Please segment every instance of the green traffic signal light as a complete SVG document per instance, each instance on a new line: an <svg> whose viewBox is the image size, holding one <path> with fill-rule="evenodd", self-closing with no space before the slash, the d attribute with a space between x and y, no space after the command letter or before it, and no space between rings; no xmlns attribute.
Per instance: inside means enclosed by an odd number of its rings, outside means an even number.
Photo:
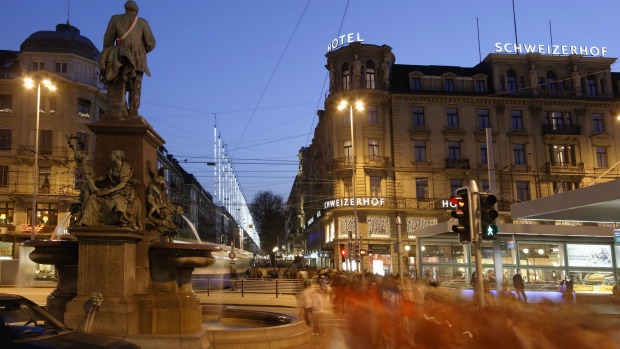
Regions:
<svg viewBox="0 0 620 349"><path fill-rule="evenodd" d="M499 230L495 222L496 219L499 215L498 211L495 208L495 204L497 203L497 199L494 195L486 193L480 193L480 199L479 204L480 210L481 226L482 238L486 240L494 240Z"/></svg>

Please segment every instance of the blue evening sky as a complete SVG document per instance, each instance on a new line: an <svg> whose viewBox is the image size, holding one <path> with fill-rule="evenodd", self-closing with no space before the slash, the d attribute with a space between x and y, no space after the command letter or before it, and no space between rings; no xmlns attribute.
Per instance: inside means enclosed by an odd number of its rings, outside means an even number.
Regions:
<svg viewBox="0 0 620 349"><path fill-rule="evenodd" d="M445 0L425 1L403 0L227 0L220 1L202 0L187 1L138 0L139 15L148 20L157 40L157 47L148 57L152 78L145 78L140 111L166 141L167 150L182 162L187 159L184 168L198 178L208 191L213 193L213 169L205 163L213 160L213 131L216 121L247 201L251 202L258 190L271 190L286 200L296 174L299 148L309 144L317 121L316 110L322 109L326 88L325 54L329 43L341 34L359 33L365 43L391 46L398 64L473 66L479 62L479 55L476 19L479 23L482 58L495 51L494 42L514 42L512 0ZM616 0L514 0L519 43L550 44L550 24L554 45L608 46L607 57L620 57L617 23L620 3ZM103 34L110 16L123 12L124 0L1 0L0 49L16 50L31 33L42 30L54 30L56 24L66 22L68 9L71 24L75 26L101 50ZM619 71L616 63L612 70Z"/></svg>

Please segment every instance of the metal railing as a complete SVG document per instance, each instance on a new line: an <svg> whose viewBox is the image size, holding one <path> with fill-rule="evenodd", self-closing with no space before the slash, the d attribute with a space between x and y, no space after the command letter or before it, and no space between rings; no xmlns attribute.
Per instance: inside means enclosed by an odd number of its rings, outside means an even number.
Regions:
<svg viewBox="0 0 620 349"><path fill-rule="evenodd" d="M296 280L298 279L291 280L287 279L249 278L239 280L235 280L233 290L240 291L243 298L246 293L275 294L276 298L281 294L297 294L303 289L304 283L311 282L310 280Z"/></svg>

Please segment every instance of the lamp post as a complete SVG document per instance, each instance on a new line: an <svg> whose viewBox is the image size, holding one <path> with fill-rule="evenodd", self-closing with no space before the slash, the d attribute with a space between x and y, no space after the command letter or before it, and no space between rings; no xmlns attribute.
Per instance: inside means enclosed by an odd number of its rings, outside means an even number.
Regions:
<svg viewBox="0 0 620 349"><path fill-rule="evenodd" d="M398 260L398 264L399 280L402 284L403 278L403 267L402 254L402 250L401 227L401 218L402 217L398 216L396 218L397 232Z"/></svg>
<svg viewBox="0 0 620 349"><path fill-rule="evenodd" d="M36 113L35 136L34 164L33 167L33 206L31 223L32 227L31 236L31 240L35 240L36 224L37 203L38 181L38 165L39 143L39 131L40 111L41 89L42 84L50 90L55 92L56 88L49 79L44 79L40 81L35 81L31 78L24 78L24 86L29 89L37 85L37 98Z"/></svg>
<svg viewBox="0 0 620 349"><path fill-rule="evenodd" d="M352 174L352 178L353 194L354 202L353 206L354 214L354 235L360 250L362 249L362 241L361 234L358 233L357 199L356 188L356 167L357 163L355 153L354 133L353 114L353 110L354 104L357 111L364 111L364 106L361 101L357 101L354 103L342 100L338 106L338 110L343 110L347 107L349 107L350 120L351 142L352 155L353 159ZM364 278L363 261L362 257L360 257L360 265L358 265L362 275L362 279Z"/></svg>

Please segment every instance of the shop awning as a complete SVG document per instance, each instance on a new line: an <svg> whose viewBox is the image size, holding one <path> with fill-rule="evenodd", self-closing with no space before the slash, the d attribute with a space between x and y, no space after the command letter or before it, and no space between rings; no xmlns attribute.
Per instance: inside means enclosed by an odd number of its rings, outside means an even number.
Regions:
<svg viewBox="0 0 620 349"><path fill-rule="evenodd" d="M587 187L565 192L542 198L512 205L511 208L511 215L513 219L564 221L593 222L620 222L620 178L609 182L593 185Z"/></svg>

